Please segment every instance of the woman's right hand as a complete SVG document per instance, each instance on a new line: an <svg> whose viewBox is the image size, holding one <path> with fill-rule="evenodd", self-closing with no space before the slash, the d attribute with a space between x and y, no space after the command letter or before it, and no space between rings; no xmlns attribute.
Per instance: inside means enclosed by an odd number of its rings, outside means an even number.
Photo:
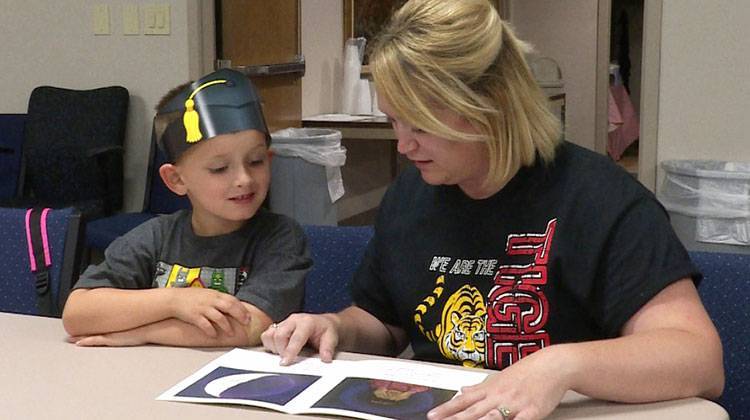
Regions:
<svg viewBox="0 0 750 420"><path fill-rule="evenodd" d="M327 363L332 361L334 353L339 342L339 333L340 321L337 314L314 314L299 313L291 315L283 321L277 324L272 324L261 336L262 343L266 349L281 356L281 365L290 365L305 345L309 345L317 350L322 361Z"/></svg>

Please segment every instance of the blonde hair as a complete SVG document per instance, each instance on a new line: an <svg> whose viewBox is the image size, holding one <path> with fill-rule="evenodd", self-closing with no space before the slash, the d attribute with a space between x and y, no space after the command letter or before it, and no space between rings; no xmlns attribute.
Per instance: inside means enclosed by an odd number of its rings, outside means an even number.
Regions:
<svg viewBox="0 0 750 420"><path fill-rule="evenodd" d="M531 48L516 37L508 24L502 21L493 6L486 0L411 0L395 13L390 22L374 42L369 54L370 66L377 91L389 102L397 115L411 125L435 135L457 141L483 141L487 143L490 163L487 183L502 187L523 167L533 164L537 154L547 163L552 161L561 135L560 121L549 111L547 99L534 79L524 56ZM479 133L467 133L451 129L434 114L435 106L450 110L465 118Z"/></svg>

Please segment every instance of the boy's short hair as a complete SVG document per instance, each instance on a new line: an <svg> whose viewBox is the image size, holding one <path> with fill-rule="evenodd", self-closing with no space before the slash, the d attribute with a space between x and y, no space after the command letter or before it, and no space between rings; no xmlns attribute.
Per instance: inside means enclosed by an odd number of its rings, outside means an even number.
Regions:
<svg viewBox="0 0 750 420"><path fill-rule="evenodd" d="M154 121L154 132L158 146L163 150L169 162L176 162L179 157L193 145L219 135L251 129L257 130L265 134L266 144L270 145L270 137L262 111L260 99L254 86L246 76L239 72L229 69L219 69L191 83L187 83L172 90L160 101Z"/></svg>

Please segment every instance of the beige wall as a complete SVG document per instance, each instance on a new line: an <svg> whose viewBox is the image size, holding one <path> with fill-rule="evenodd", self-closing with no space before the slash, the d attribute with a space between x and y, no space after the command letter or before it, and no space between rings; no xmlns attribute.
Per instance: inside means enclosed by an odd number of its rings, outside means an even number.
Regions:
<svg viewBox="0 0 750 420"><path fill-rule="evenodd" d="M663 0L662 16L661 65L659 97L659 119L657 150L657 162L672 159L705 159L750 161L750 24L750 2L743 0L725 0L718 2L708 2L700 0Z"/></svg>
<svg viewBox="0 0 750 420"><path fill-rule="evenodd" d="M511 22L514 26L519 37L531 43L540 54L551 57L558 62L562 70L567 103L566 114L566 135L568 139L578 144L591 149L595 148L597 28L597 0L510 0L509 12Z"/></svg>
<svg viewBox="0 0 750 420"><path fill-rule="evenodd" d="M141 203L153 106L168 88L195 77L210 67L213 54L210 36L201 36L201 32L211 32L210 0L165 0L171 7L171 36L122 36L122 4L149 4L124 0L68 0L61 2L38 0L5 0L0 18L0 36L7 41L0 44L0 88L4 94L0 106L0 113L25 112L29 95L34 86L45 84L82 89L114 84L126 86L130 91L131 99L126 146L126 210L136 210ZM663 0L661 72L657 160L699 158L750 161L750 120L747 116L750 100L750 29L750 2L739 0L708 2L697 0ZM594 148L594 101L596 10L596 0L516 0L511 3L511 15L520 35L535 44L541 52L555 58L562 66L568 94L568 135L580 144ZM303 0L302 5L302 49L307 61L307 72L303 82L302 115L336 111L339 105L342 41L342 6L339 0ZM93 36L90 9L100 3L109 4L112 18L112 36ZM541 17L547 19L546 23L525 24Z"/></svg>
<svg viewBox="0 0 750 420"><path fill-rule="evenodd" d="M306 73L302 80L302 117L323 113L331 113L340 110L340 97L341 81L343 77L342 61L343 43L343 1L335 0L303 0L301 6L301 29L302 33L301 42L302 51L306 61Z"/></svg>
<svg viewBox="0 0 750 420"><path fill-rule="evenodd" d="M0 86L5 98L0 104L0 113L25 113L31 89L39 85L51 85L76 89L85 89L108 85L118 84L129 88L131 98L127 131L125 165L125 210L139 210L142 203L153 109L163 93L173 86L194 78L210 69L215 56L213 42L213 0L176 0L160 1L171 5L171 34L167 36L122 35L122 4L145 6L154 2L135 2L131 0L67 0L63 3L43 0L6 0L0 19L0 37L14 41L0 44ZM307 70L303 82L302 109L305 116L338 110L340 101L339 96L341 73L340 65L343 46L343 7L341 1L325 0L303 0L302 5L302 49L307 61ZM95 4L107 4L110 8L112 35L93 35L91 12ZM141 33L144 27L141 15Z"/></svg>
<svg viewBox="0 0 750 420"><path fill-rule="evenodd" d="M552 57L561 65L567 94L566 129L568 137L577 143L593 149L594 144L596 55L597 0L511 0L509 8L511 19L520 37L532 43L541 54ZM340 102L339 98L343 44L342 39L342 2L331 0L303 0L302 5L302 49L307 62L307 72L302 83L303 95L302 116L338 111Z"/></svg>
<svg viewBox="0 0 750 420"><path fill-rule="evenodd" d="M141 209L151 122L154 107L163 93L173 86L197 76L202 65L200 48L201 30L187 31L188 23L195 26L201 19L198 1L160 0L171 5L171 36L122 35L122 4L151 4L128 0L112 0L104 1L82 0L51 1L43 0L5 0L0 18L0 60L2 67L0 74L0 89L3 93L0 109L2 113L25 113L31 89L42 84L77 89L86 89L115 84L125 86L130 92L130 106L128 119L125 162L125 207L129 210ZM108 4L110 9L112 35L94 35L91 14L95 4Z"/></svg>

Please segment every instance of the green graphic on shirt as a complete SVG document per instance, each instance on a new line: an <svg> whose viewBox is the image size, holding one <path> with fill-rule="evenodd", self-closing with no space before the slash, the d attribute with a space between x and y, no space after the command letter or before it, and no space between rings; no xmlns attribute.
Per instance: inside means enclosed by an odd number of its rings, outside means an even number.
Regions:
<svg viewBox="0 0 750 420"><path fill-rule="evenodd" d="M209 288L226 293L228 292L224 284L224 272L218 270L213 272L210 283Z"/></svg>
<svg viewBox="0 0 750 420"><path fill-rule="evenodd" d="M203 267L187 267L176 264L168 264L164 262L158 262L154 275L153 287L176 288L193 287L204 288L208 288L225 293L234 294L244 280L247 276L245 268L225 268Z"/></svg>

